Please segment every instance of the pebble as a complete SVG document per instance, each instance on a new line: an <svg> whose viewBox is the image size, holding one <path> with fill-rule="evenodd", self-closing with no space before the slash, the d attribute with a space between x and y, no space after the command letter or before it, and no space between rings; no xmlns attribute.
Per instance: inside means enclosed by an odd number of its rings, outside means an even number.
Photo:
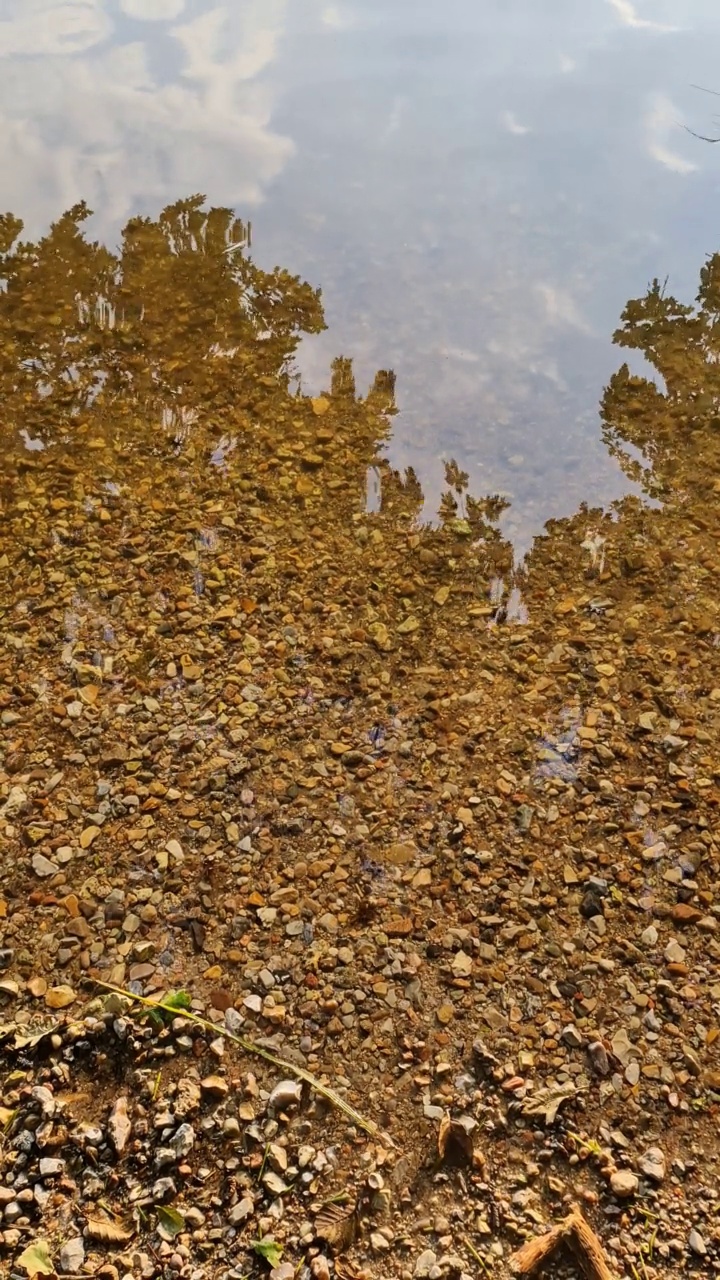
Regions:
<svg viewBox="0 0 720 1280"><path fill-rule="evenodd" d="M634 1196L639 1186L639 1181L636 1175L632 1171L625 1169L620 1169L612 1173L610 1180L611 1189L614 1195L621 1199L626 1199Z"/></svg>
<svg viewBox="0 0 720 1280"><path fill-rule="evenodd" d="M666 946L663 953L666 961L669 963L684 963L686 956L686 950L675 940L671 940Z"/></svg>
<svg viewBox="0 0 720 1280"><path fill-rule="evenodd" d="M244 1197L238 1203L231 1207L228 1213L228 1220L231 1226L241 1226L254 1214L254 1201L249 1197Z"/></svg>
<svg viewBox="0 0 720 1280"><path fill-rule="evenodd" d="M643 1174L654 1182L659 1184L663 1182L666 1176L667 1168L665 1155L660 1147L651 1147L646 1150L639 1159L638 1166Z"/></svg>
<svg viewBox="0 0 720 1280"><path fill-rule="evenodd" d="M607 1052L601 1041L595 1041L588 1046L588 1053L593 1071L600 1076L607 1076L610 1069L610 1065Z"/></svg>
<svg viewBox="0 0 720 1280"><path fill-rule="evenodd" d="M128 1098L120 1095L112 1106L108 1122L108 1132L117 1153L122 1154L126 1146L131 1133L132 1127L128 1114Z"/></svg>
<svg viewBox="0 0 720 1280"><path fill-rule="evenodd" d="M707 1246L702 1235L694 1228L690 1232L688 1238L688 1246L691 1252L701 1257L707 1256Z"/></svg>
<svg viewBox="0 0 720 1280"><path fill-rule="evenodd" d="M32 857L32 864L33 870L38 877L43 878L47 878L57 874L59 870L59 866L39 852L35 852Z"/></svg>
<svg viewBox="0 0 720 1280"><path fill-rule="evenodd" d="M630 1086L633 1087L638 1084L640 1077L640 1066L637 1061L633 1061L628 1064L624 1074L625 1079Z"/></svg>
<svg viewBox="0 0 720 1280"><path fill-rule="evenodd" d="M437 1256L435 1252L429 1249L422 1252L416 1260L413 1273L417 1280L427 1280L437 1263Z"/></svg>
<svg viewBox="0 0 720 1280"><path fill-rule="evenodd" d="M59 1255L59 1270L64 1273L76 1274L83 1269L85 1261L85 1251L84 1242L82 1236L76 1236L69 1240L61 1247Z"/></svg>
<svg viewBox="0 0 720 1280"><path fill-rule="evenodd" d="M178 1128L171 1141L174 1152L177 1159L183 1159L187 1157L193 1149L195 1142L195 1132L192 1126L188 1123L184 1123Z"/></svg>

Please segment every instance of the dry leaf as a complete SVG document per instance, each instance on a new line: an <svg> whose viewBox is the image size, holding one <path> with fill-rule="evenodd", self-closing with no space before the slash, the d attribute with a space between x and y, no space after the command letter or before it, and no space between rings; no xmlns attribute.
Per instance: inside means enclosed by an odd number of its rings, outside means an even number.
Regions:
<svg viewBox="0 0 720 1280"><path fill-rule="evenodd" d="M126 1244L132 1237L132 1233L123 1227L106 1218L87 1218L86 1233L89 1239L102 1243L111 1244Z"/></svg>
<svg viewBox="0 0 720 1280"><path fill-rule="evenodd" d="M522 1114L526 1116L542 1116L546 1124L552 1124L556 1118L560 1107L563 1103L574 1097L580 1092L575 1085L569 1083L555 1088L542 1088L532 1095L522 1100L521 1107Z"/></svg>
<svg viewBox="0 0 720 1280"><path fill-rule="evenodd" d="M356 1265L349 1260L343 1259L337 1259L335 1262L335 1274L338 1280L358 1280L358 1277L362 1274Z"/></svg>
<svg viewBox="0 0 720 1280"><path fill-rule="evenodd" d="M472 1165L474 1161L474 1148L471 1134L461 1120L453 1120L446 1112L441 1122L438 1137L438 1154L441 1161L452 1166Z"/></svg>
<svg viewBox="0 0 720 1280"><path fill-rule="evenodd" d="M342 1253L351 1247L357 1235L359 1227L359 1220L356 1206L349 1207L331 1203L324 1206L320 1211L315 1222L315 1229L317 1237L324 1240L337 1252Z"/></svg>

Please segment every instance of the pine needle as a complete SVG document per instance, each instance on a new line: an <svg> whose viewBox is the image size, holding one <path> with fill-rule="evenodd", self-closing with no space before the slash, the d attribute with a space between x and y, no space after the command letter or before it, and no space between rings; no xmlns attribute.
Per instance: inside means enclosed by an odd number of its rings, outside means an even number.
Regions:
<svg viewBox="0 0 720 1280"><path fill-rule="evenodd" d="M258 1057L304 1081L317 1093L342 1112L355 1124L371 1136L377 1135L378 1127L374 1122L366 1119L332 1089L322 1083L307 1070L277 1056L245 1037L233 1034L226 1027L212 1023L190 1010L179 1010L168 1003L152 1000L133 993L121 987L95 980L98 986L123 997L134 1003L139 1003L150 1009L161 1010L191 1021L209 1031L215 1036L219 1034L237 1045L247 1053Z"/></svg>

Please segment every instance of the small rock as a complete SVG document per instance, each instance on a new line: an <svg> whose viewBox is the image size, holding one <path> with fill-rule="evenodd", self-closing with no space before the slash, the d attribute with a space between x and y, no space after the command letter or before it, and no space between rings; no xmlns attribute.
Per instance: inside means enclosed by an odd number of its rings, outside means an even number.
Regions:
<svg viewBox="0 0 720 1280"><path fill-rule="evenodd" d="M293 1280L295 1272L295 1268L293 1264L289 1262L281 1262L278 1266L272 1269L270 1273L270 1280Z"/></svg>
<svg viewBox="0 0 720 1280"><path fill-rule="evenodd" d="M254 1213L254 1201L249 1197L244 1197L235 1205L230 1208L228 1215L228 1222L235 1227L243 1225Z"/></svg>
<svg viewBox="0 0 720 1280"><path fill-rule="evenodd" d="M436 1266L437 1260L437 1256L434 1251L428 1249L422 1252L416 1261L413 1274L419 1280L429 1277L431 1270Z"/></svg>
<svg viewBox="0 0 720 1280"><path fill-rule="evenodd" d="M631 1171L626 1169L617 1170L611 1175L610 1184L613 1194L620 1199L626 1199L635 1195L639 1185L639 1180L635 1174Z"/></svg>
<svg viewBox="0 0 720 1280"><path fill-rule="evenodd" d="M178 1081L174 1107L175 1118L182 1120L199 1109L201 1095L199 1085L190 1077L183 1077Z"/></svg>
<svg viewBox="0 0 720 1280"><path fill-rule="evenodd" d="M699 1256L706 1256L707 1252L707 1247L702 1236L697 1230L693 1228L688 1237L688 1248L694 1253Z"/></svg>
<svg viewBox="0 0 720 1280"><path fill-rule="evenodd" d="M596 890L589 890L583 897L580 909L582 916L589 920L595 917L603 914L603 904Z"/></svg>
<svg viewBox="0 0 720 1280"><path fill-rule="evenodd" d="M302 1087L300 1082L292 1080L282 1080L272 1090L267 1103L268 1112L273 1113L278 1110L285 1110L288 1106L297 1105L302 1099Z"/></svg>
<svg viewBox="0 0 720 1280"><path fill-rule="evenodd" d="M593 1071L598 1075L605 1076L609 1073L610 1067L607 1051L601 1041L596 1041L588 1046L588 1053Z"/></svg>
<svg viewBox="0 0 720 1280"><path fill-rule="evenodd" d="M311 1273L314 1280L330 1280L330 1270L328 1260L322 1253L312 1259L310 1266Z"/></svg>
<svg viewBox="0 0 720 1280"><path fill-rule="evenodd" d="M391 1246L391 1242L383 1232L377 1231L373 1231L370 1235L370 1243L374 1252L386 1252L390 1250Z"/></svg>
<svg viewBox="0 0 720 1280"><path fill-rule="evenodd" d="M461 950L454 955L452 962L452 972L455 977L468 977L472 974L473 968L473 958Z"/></svg>
<svg viewBox="0 0 720 1280"><path fill-rule="evenodd" d="M85 1261L85 1251L83 1237L77 1236L66 1242L62 1247L59 1254L59 1268L62 1273L78 1274L82 1269Z"/></svg>
<svg viewBox="0 0 720 1280"><path fill-rule="evenodd" d="M611 1042L613 1052L623 1066L627 1065L633 1047L625 1029L621 1029L613 1035Z"/></svg>
<svg viewBox="0 0 720 1280"><path fill-rule="evenodd" d="M35 852L32 858L32 869L39 878L45 878L57 874L59 870L59 866L39 852Z"/></svg>
<svg viewBox="0 0 720 1280"><path fill-rule="evenodd" d="M667 1166L665 1156L662 1150L658 1147L652 1147L643 1153L639 1160L639 1168L644 1175L657 1183L661 1183L665 1179Z"/></svg>
<svg viewBox="0 0 720 1280"><path fill-rule="evenodd" d="M584 1041L582 1034L574 1024L569 1024L561 1031L561 1036L566 1045L571 1048L582 1048Z"/></svg>
<svg viewBox="0 0 720 1280"><path fill-rule="evenodd" d="M44 1086L34 1086L31 1092L31 1096L34 1102L38 1103L41 1109L42 1114L45 1119L52 1118L56 1110L56 1100L51 1090Z"/></svg>
<svg viewBox="0 0 720 1280"><path fill-rule="evenodd" d="M703 912L697 908L685 903L679 903L672 907L671 916L672 920L677 923L683 925L689 925L698 923L702 918Z"/></svg>
<svg viewBox="0 0 720 1280"><path fill-rule="evenodd" d="M195 1141L195 1133L193 1128L189 1123L185 1123L178 1128L171 1141L175 1153L176 1159L182 1159L186 1157L193 1148Z"/></svg>
<svg viewBox="0 0 720 1280"><path fill-rule="evenodd" d="M154 1200L161 1202L167 1199L173 1198L177 1193L177 1189L175 1183L171 1177L167 1176L157 1180L152 1186L151 1191Z"/></svg>
<svg viewBox="0 0 720 1280"><path fill-rule="evenodd" d="M45 1003L50 1009L59 1010L64 1008L73 1003L76 998L76 992L69 986L65 985L61 985L49 989L45 996Z"/></svg>
<svg viewBox="0 0 720 1280"><path fill-rule="evenodd" d="M201 1090L210 1096L216 1098L222 1098L226 1097L229 1091L229 1086L228 1082L224 1077L217 1075L211 1075L201 1080Z"/></svg>
<svg viewBox="0 0 720 1280"><path fill-rule="evenodd" d="M699 1077L702 1072L702 1068L700 1060L695 1051L687 1044L683 1044L682 1048L683 1060L688 1071L695 1077Z"/></svg>
<svg viewBox="0 0 720 1280"><path fill-rule="evenodd" d="M124 1095L117 1098L111 1110L108 1122L108 1129L110 1137L117 1154L122 1154L130 1135L132 1127L127 1110L127 1099Z"/></svg>

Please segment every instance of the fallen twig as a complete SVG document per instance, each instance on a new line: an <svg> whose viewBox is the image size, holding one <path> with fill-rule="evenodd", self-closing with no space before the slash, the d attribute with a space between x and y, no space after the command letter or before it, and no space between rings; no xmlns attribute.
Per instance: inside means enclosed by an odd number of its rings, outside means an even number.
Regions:
<svg viewBox="0 0 720 1280"><path fill-rule="evenodd" d="M488 1274L489 1270L487 1263L473 1245L466 1235L463 1239L465 1245L474 1259L481 1267L486 1274Z"/></svg>
<svg viewBox="0 0 720 1280"><path fill-rule="evenodd" d="M332 1089L322 1083L307 1070L277 1056L247 1038L230 1032L226 1027L212 1023L190 1010L179 1009L161 1001L152 1000L129 991L121 987L96 980L97 986L151 1009L162 1010L176 1017L181 1016L211 1032L215 1036L219 1034L236 1044L246 1052L263 1059L302 1080L366 1132L374 1137L378 1132L378 1126L373 1122L366 1119Z"/></svg>
<svg viewBox="0 0 720 1280"><path fill-rule="evenodd" d="M545 1234L528 1242L510 1258L510 1268L515 1275L528 1276L544 1267L551 1259L561 1245L566 1244L578 1258L589 1280L615 1280L608 1266L600 1242L577 1205L564 1220Z"/></svg>

